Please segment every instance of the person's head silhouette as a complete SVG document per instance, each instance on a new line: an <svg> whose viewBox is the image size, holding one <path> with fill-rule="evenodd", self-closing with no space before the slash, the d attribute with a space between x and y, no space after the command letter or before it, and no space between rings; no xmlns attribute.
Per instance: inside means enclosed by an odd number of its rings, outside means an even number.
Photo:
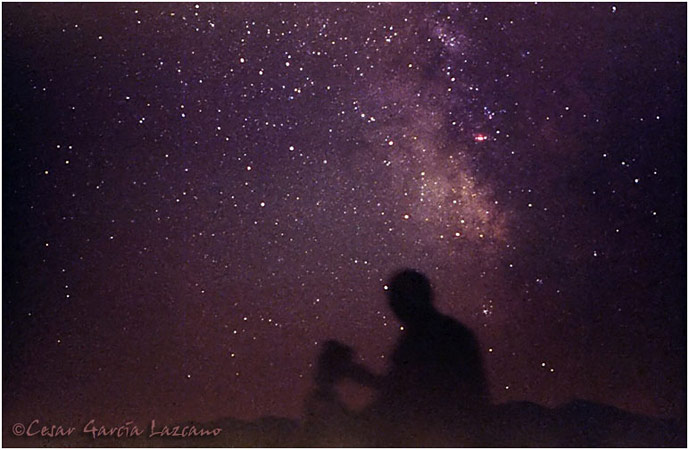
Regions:
<svg viewBox="0 0 689 450"><path fill-rule="evenodd" d="M393 276L388 285L388 297L390 306L394 313L404 324L413 325L418 325L424 323L428 316L434 312L432 301L432 289L429 281L424 275L417 271L410 269L405 269Z"/></svg>

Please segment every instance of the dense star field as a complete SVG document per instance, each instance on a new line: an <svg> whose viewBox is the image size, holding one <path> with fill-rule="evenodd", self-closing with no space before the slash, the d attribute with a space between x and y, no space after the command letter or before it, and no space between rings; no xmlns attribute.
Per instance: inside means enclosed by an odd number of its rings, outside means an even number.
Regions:
<svg viewBox="0 0 689 450"><path fill-rule="evenodd" d="M577 397L659 417L686 419L686 4L676 4L59 4L3 4L3 422L91 419L119 426L124 420L210 420L225 417L249 419L270 415L299 418L310 387L320 343L335 338L354 347L358 362L382 374L401 330L386 302L385 286L394 271L407 266L424 272L433 284L438 309L467 325L478 337L494 403L524 399L552 407ZM347 403L360 408L374 393L351 384L342 387Z"/></svg>

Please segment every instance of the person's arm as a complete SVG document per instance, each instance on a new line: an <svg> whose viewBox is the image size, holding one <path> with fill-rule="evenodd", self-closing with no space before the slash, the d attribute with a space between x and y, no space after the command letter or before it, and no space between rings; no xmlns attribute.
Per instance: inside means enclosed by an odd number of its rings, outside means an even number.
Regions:
<svg viewBox="0 0 689 450"><path fill-rule="evenodd" d="M364 366L359 364L352 364L347 374L347 377L362 385L376 389L381 389L384 385L385 377L372 372Z"/></svg>
<svg viewBox="0 0 689 450"><path fill-rule="evenodd" d="M375 374L362 365L357 364L352 361L354 353L353 348L334 340L330 340L325 342L317 362L317 370L315 379L318 391L325 393L334 392L336 382L342 378L348 378L362 385L376 389L380 389L384 384L383 377Z"/></svg>

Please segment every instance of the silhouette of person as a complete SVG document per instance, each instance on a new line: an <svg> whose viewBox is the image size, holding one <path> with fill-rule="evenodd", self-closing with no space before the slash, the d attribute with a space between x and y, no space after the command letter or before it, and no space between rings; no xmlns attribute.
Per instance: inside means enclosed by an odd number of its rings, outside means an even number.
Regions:
<svg viewBox="0 0 689 450"><path fill-rule="evenodd" d="M472 332L454 319L444 315L434 308L430 282L424 275L414 270L406 269L396 274L389 283L387 290L389 305L403 326L402 335L392 356L392 364L387 374L378 376L351 361L353 350L331 340L319 359L321 369L330 375L327 384L345 376L378 390L378 398L360 415L361 423L370 429L369 437L373 446L414 446L441 445L455 441L458 433L462 435L464 444L480 445L480 441L468 439L466 430L473 427L475 417L489 405L489 396L478 344Z"/></svg>
<svg viewBox="0 0 689 450"><path fill-rule="evenodd" d="M477 340L469 329L455 320L434 309L432 290L429 280L419 272L407 269L399 272L389 282L387 293L390 307L402 324L403 331L392 357L392 365L380 386L379 395L369 409L369 413L398 429L398 434L404 441L401 445L409 445L413 442L428 443L443 434L449 437L451 429L474 419L489 403L489 394Z"/></svg>
<svg viewBox="0 0 689 450"><path fill-rule="evenodd" d="M392 367L387 375L379 402L413 405L421 410L445 406L454 409L458 407L468 408L488 402L488 393L478 343L472 332L454 319L442 314L434 308L430 282L424 275L416 271L407 269L396 274L391 280L387 290L390 307L403 325L403 332L392 358Z"/></svg>

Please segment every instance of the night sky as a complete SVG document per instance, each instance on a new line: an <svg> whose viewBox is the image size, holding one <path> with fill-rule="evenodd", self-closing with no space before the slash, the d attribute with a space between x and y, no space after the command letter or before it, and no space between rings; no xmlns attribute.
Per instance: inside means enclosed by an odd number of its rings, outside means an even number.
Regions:
<svg viewBox="0 0 689 450"><path fill-rule="evenodd" d="M174 420L253 419L269 415L298 418L313 382L313 364L323 341L335 338L354 347L358 362L382 374L401 330L386 302L385 285L392 273L407 266L424 272L432 282L438 309L473 329L479 341L494 402L526 400L552 407L578 397L657 417L686 418L686 4L89 4L3 4L3 421L92 418L119 424L127 418ZM351 406L362 406L372 392L347 384L342 388Z"/></svg>

